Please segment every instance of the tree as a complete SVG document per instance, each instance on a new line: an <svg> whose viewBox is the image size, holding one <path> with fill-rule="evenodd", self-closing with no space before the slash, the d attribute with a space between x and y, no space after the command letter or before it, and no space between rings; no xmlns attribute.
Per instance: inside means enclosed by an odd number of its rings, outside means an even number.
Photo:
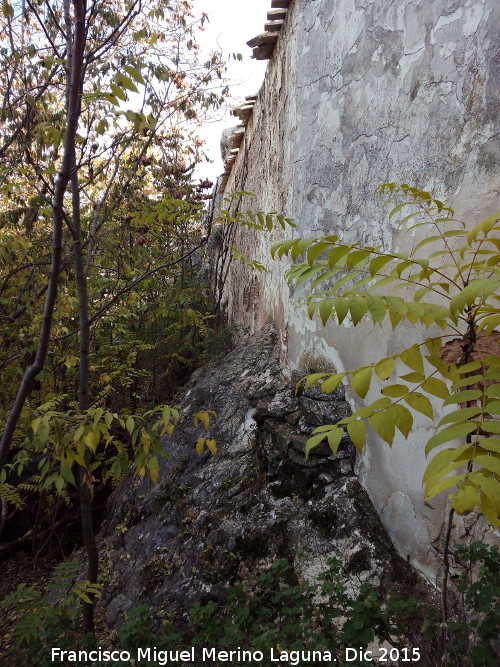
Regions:
<svg viewBox="0 0 500 667"><path fill-rule="evenodd" d="M155 434L104 409L113 361L106 370L95 346L104 317L118 319L125 302L130 318L140 317L145 299L137 294L138 285L158 291L160 272L182 266L204 243L201 220L203 185L197 193L190 184L190 175L200 153L200 142L193 138L186 144L187 121L194 121L201 111L220 105L223 66L218 53L200 65L194 35L197 24L189 0L181 0L166 7L158 0L113 0L106 2L79 0L24 0L14 3L5 0L0 28L0 76L4 91L0 121L0 229L2 233L0 307L5 326L0 352L0 366L6 380L1 397L5 418L0 446L0 469L6 465L13 441L18 447L29 441L39 450L48 448L60 458L61 470L56 474L43 456L40 471L44 483L74 482L71 466L77 464L83 533L88 557L87 581L96 583L98 560L90 508L92 489L91 461L101 440L114 441L109 429L114 418L146 452L136 465L143 474L147 464L155 477ZM92 596L84 605L84 630L93 631ZM176 412L162 412L163 429L170 429ZM163 286L172 290L176 278L170 273ZM22 379L14 397L11 389L21 371ZM46 372L49 358L52 377Z"/></svg>
<svg viewBox="0 0 500 667"><path fill-rule="evenodd" d="M470 228L454 218L454 211L426 192L404 184L389 183L379 187L378 192L390 195L386 203L396 203L388 217L404 213L398 225L408 232L422 227L428 233L407 253L389 252L380 247L370 247L357 243L345 244L335 235L312 239L291 239L274 245L271 253L279 258L290 255L293 262L287 279L297 285L312 278L311 291L304 300L311 319L317 312L324 326L335 316L339 325L349 316L354 327L369 317L375 327L388 317L393 330L402 322L420 323L427 329L435 324L442 333L434 332L420 343L366 366L338 373L317 373L306 377L305 388L321 381L321 391L332 393L345 378L350 378L351 387L361 399L365 399L374 377L382 382L381 397L336 424L316 427L306 445L306 455L326 437L335 455L345 430L359 452L363 450L367 436L366 424L391 447L397 431L406 439L412 430L414 411L434 420L434 411L428 396L441 398L443 408L454 406L438 421L434 434L425 445L425 454L435 453L422 476L426 501L447 490L451 503L443 553L444 571L441 597L442 617L440 650L445 651L448 638L448 607L449 547L454 513L467 514L478 508L494 529L500 525L500 406L500 334L496 328L500 323L499 297L500 283L500 213L490 215ZM439 246L429 256L427 247L431 242ZM410 296L403 299L398 291L405 287ZM387 385L395 372L398 381ZM302 254L306 261L296 261Z"/></svg>
<svg viewBox="0 0 500 667"><path fill-rule="evenodd" d="M441 399L443 406L455 406L455 410L443 416L425 447L426 456L445 445L431 460L424 475L425 499L429 500L444 491L451 490L452 510L464 515L478 507L494 528L500 526L500 425L495 416L500 414L500 380L499 311L500 268L499 214L491 215L470 228L454 218L454 212L428 193L408 186L391 183L380 186L379 192L391 195L386 203L396 203L389 217L404 213L399 225L408 232L421 227L428 232L410 253L389 252L380 247L370 247L357 243L345 244L335 235L312 239L291 239L272 246L273 257L291 256L293 263L288 272L288 280L296 285L312 278L312 290L304 300L311 319L317 312L324 326L335 316L339 325L349 316L354 327L370 317L374 326L381 325L388 315L393 330L402 322L420 323L427 329L435 324L443 333L434 333L420 343L364 367L337 373L317 373L307 377L305 386L320 382L322 392L331 393L346 378L350 378L351 387L361 399L366 398L373 376L386 383L395 372L399 381L381 388L382 396L336 424L316 428L306 447L306 453L326 438L335 454L345 429L358 450L362 451L366 440L366 422L381 439L392 445L397 429L406 439L412 428L414 410L433 420L435 414L428 395ZM430 242L439 246L429 255L420 253ZM402 287L408 288L409 298L398 296ZM296 261L303 254L305 262Z"/></svg>

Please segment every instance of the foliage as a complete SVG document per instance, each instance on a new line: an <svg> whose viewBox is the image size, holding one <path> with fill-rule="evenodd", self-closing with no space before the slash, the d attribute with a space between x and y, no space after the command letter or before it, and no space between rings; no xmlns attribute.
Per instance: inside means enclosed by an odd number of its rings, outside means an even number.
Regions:
<svg viewBox="0 0 500 667"><path fill-rule="evenodd" d="M75 463L85 470L81 483L87 485L93 497L93 488L98 472L102 481L116 484L130 469L142 477L147 473L152 483L157 483L159 472L159 457L171 458L165 451L161 439L165 434L171 435L180 417L179 406L160 405L141 414L123 416L105 410L101 407L89 409L83 414L76 410L57 410L57 401L53 400L31 411L29 435L10 463L0 473L0 493L6 500L19 508L23 507L22 492L40 493L49 491L64 498L68 498L68 488L79 488L73 472ZM31 477L30 481L12 485L5 482L10 471L19 477L26 463L32 459L36 461L37 473ZM202 425L207 431L211 421L217 417L213 411L199 411L192 416L195 429ZM196 444L197 451L201 454L205 445L214 456L217 448L214 440L200 436Z"/></svg>
<svg viewBox="0 0 500 667"><path fill-rule="evenodd" d="M360 242L345 244L335 234L319 238L292 239L273 245L273 257L290 257L293 263L287 272L288 281L296 286L311 278L311 292L303 299L310 318L318 314L324 326L335 317L339 325L346 321L355 326L368 319L380 327L387 317L393 330L403 323L420 324L433 332L422 342L364 367L337 373L317 373L306 377L305 388L320 381L322 392L331 393L346 378L350 378L351 387L362 400L366 397L374 377L387 384L381 389L382 396L336 424L317 428L307 443L307 453L326 437L335 454L345 428L357 450L362 450L367 436L366 425L391 446L397 431L407 439L413 426L413 411L433 420L434 412L431 400L440 399L443 407L453 407L439 421L425 448L426 456L445 444L431 460L424 474L426 500L452 488L452 505L458 514L468 513L477 506L495 528L500 524L500 425L495 416L500 414L500 348L497 327L500 323L499 297L500 279L500 214L490 215L471 228L454 218L454 212L428 193L408 186L391 183L380 186L379 194L391 194L385 203L396 203L389 215L405 214L397 225L408 233L423 232L423 237L409 253L389 252L380 247L365 246ZM394 374L397 382L387 383ZM407 296L399 295L404 288Z"/></svg>
<svg viewBox="0 0 500 667"><path fill-rule="evenodd" d="M201 114L219 107L225 95L221 55L213 52L206 62L200 62L195 34L207 18L195 19L190 0L165 4L159 0L92 2L81 0L3 2L0 23L0 80L2 84L0 119L0 313L3 325L0 340L0 424L0 492L6 501L20 506L19 476L30 461L39 469L28 481L21 479L25 491L65 493L67 484L77 488L88 560L87 579L95 585L98 568L98 551L93 531L91 506L95 470L104 478L117 479L132 464L139 473L158 478L159 431L170 429L175 420L146 412L142 398L146 378L160 385L169 373L175 386L179 366L198 365L210 309L201 286L195 286L192 257L205 243L204 201L211 182L192 183L192 172L201 156L201 144L193 128ZM92 592L84 603L84 628L93 630ZM169 345L166 362L157 363L163 345Z"/></svg>
<svg viewBox="0 0 500 667"><path fill-rule="evenodd" d="M66 561L55 567L47 585L57 599L57 603L53 605L49 603L41 592L33 587L21 584L1 601L0 608L14 611L14 618L19 619L15 625L11 640L12 652L16 653L20 648L22 658L19 660L28 660L35 665L40 658L40 647L46 647L48 664L51 645L70 649L75 643L74 625L78 617L76 601L79 599L88 600L88 594L100 595L101 586L87 581L75 583L79 567L77 561ZM90 645L90 638L79 638L82 648Z"/></svg>
<svg viewBox="0 0 500 667"><path fill-rule="evenodd" d="M164 618L159 635L157 622L146 605L133 609L118 633L119 646L130 651L133 657L136 648L156 647L158 651L195 647L195 656L206 646L224 651L241 649L264 653L264 662L245 660L245 664L254 665L264 664L273 648L275 658L286 653L286 662L300 666L310 664L310 660L301 656L301 651L330 651L331 661L324 660L322 664L343 664L345 647L367 647L370 642L388 642L393 649L401 658L419 655L428 667L441 664L482 667L496 665L496 656L489 643L499 631L499 591L496 583L499 554L497 548L474 543L468 547L460 547L457 554L463 569L459 590L466 606L448 623L448 640L444 657L436 651L440 630L432 603L412 598L406 600L395 590L385 594L364 583L355 596L344 579L339 561L330 558L318 584L307 584L285 559L277 559L267 571L251 581L242 581L226 589L226 603L196 603L190 610L190 630L185 628L169 615ZM52 645L74 650L86 647L84 642L73 632L74 610L74 593L54 607L38 594L21 586L0 604L4 607L15 608L16 614L29 613L32 620L20 619L14 632L12 650L8 653L16 666L30 657L34 666L50 664L50 649ZM349 662L355 665L372 664L361 659ZM101 640L100 644L109 648L110 642Z"/></svg>

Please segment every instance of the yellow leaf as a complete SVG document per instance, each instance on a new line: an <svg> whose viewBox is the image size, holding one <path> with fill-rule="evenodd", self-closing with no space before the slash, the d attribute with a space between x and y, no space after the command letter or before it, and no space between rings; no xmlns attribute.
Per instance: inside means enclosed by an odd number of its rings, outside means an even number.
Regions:
<svg viewBox="0 0 500 667"><path fill-rule="evenodd" d="M479 503L478 490L476 486L472 484L468 479L458 487L457 492L452 497L452 506L458 514L464 514L474 510L475 505Z"/></svg>
<svg viewBox="0 0 500 667"><path fill-rule="evenodd" d="M400 354L400 358L403 363L414 371L418 373L423 374L424 370L422 355L419 347L415 345L404 351Z"/></svg>
<svg viewBox="0 0 500 667"><path fill-rule="evenodd" d="M331 393L340 385L345 374L331 374L322 382L321 387L321 391L324 393Z"/></svg>
<svg viewBox="0 0 500 667"><path fill-rule="evenodd" d="M395 359L392 357L380 360L374 367L375 372L379 379L383 381L387 380L391 375L394 369L395 363Z"/></svg>
<svg viewBox="0 0 500 667"><path fill-rule="evenodd" d="M364 446L366 439L366 428L363 420L356 420L348 422L347 427L347 431L350 438L353 444L358 451L361 452Z"/></svg>
<svg viewBox="0 0 500 667"><path fill-rule="evenodd" d="M375 413L368 418L369 424L380 437L390 445L392 445L395 432L395 427L394 423L390 418L386 411L382 411Z"/></svg>
<svg viewBox="0 0 500 667"><path fill-rule="evenodd" d="M129 416L126 421L125 424L126 429L130 435L131 435L134 429L135 423L134 419L130 416Z"/></svg>
<svg viewBox="0 0 500 667"><path fill-rule="evenodd" d="M427 379L422 383L421 387L424 391L440 398L447 398L450 394L447 385L441 380L437 378L432 377Z"/></svg>
<svg viewBox="0 0 500 667"><path fill-rule="evenodd" d="M214 439L207 439L206 438L205 443L207 447L214 457L217 451L216 442Z"/></svg>
<svg viewBox="0 0 500 667"><path fill-rule="evenodd" d="M351 385L354 390L361 398L365 398L366 395L370 386L372 373L372 368L368 367L357 371L352 375Z"/></svg>
<svg viewBox="0 0 500 667"><path fill-rule="evenodd" d="M149 472L150 478L153 483L156 483L158 479L159 473L159 465L158 461L156 457L152 457L148 462L147 466L149 470Z"/></svg>
<svg viewBox="0 0 500 667"><path fill-rule="evenodd" d="M95 454L96 450L98 442L96 439L93 431L89 431L84 435L83 439L87 447Z"/></svg>
<svg viewBox="0 0 500 667"><path fill-rule="evenodd" d="M463 473L445 479L440 482L431 488L426 494L425 499L426 501L448 489L464 479L467 473Z"/></svg>
<svg viewBox="0 0 500 667"><path fill-rule="evenodd" d="M417 392L410 392L404 396L404 400L410 407L419 412L432 419L434 415L432 406L428 398L421 394Z"/></svg>
<svg viewBox="0 0 500 667"><path fill-rule="evenodd" d="M203 437L199 437L196 442L195 448L198 454L200 455L202 454L205 442L205 440Z"/></svg>
<svg viewBox="0 0 500 667"><path fill-rule="evenodd" d="M195 426L197 426L199 421L203 423L205 430L208 430L210 422L210 418L207 412L197 412L194 416L194 420Z"/></svg>

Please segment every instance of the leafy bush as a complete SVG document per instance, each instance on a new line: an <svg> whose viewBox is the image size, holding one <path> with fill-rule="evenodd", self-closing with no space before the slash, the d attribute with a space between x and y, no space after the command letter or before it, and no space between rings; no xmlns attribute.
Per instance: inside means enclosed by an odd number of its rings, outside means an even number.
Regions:
<svg viewBox="0 0 500 667"><path fill-rule="evenodd" d="M456 612L447 626L447 643L444 653L438 650L441 630L435 606L430 601L404 598L396 592L382 592L364 583L356 596L349 592L338 560L330 558L318 584L310 584L302 580L286 559L277 559L267 571L251 581L241 581L226 589L226 603L217 603L212 600L194 605L189 612L189 629L178 619L163 621L163 634L158 631L159 623L146 605L130 611L116 638L100 638L100 646L118 645L135 657L135 649L184 650L195 647L195 655L200 657L203 646L222 651L243 649L253 653L262 652L265 660L245 661L248 666L268 664L271 647L276 658L283 652L288 652L287 663L306 667L311 662L299 652L313 651L330 652L332 661L324 660L321 665L343 664L346 647L367 647L372 641L379 645L386 641L402 657L420 655L426 667L442 665L485 667L496 665L496 655L490 643L500 631L500 589L498 583L499 550L475 542L468 547L458 547L456 555L463 569L458 591L460 597ZM74 650L88 648L89 644L79 635L74 592L62 599L60 604L53 606L39 593L22 585L2 602L1 606L14 608L15 614L23 616L14 629L12 646L7 653L7 664L13 667L28 664L39 667L51 664L49 649L53 646ZM361 659L348 662L354 665L372 664ZM128 662L114 662L113 665L128 665ZM158 665L155 660L141 664ZM217 663L205 660L206 665Z"/></svg>

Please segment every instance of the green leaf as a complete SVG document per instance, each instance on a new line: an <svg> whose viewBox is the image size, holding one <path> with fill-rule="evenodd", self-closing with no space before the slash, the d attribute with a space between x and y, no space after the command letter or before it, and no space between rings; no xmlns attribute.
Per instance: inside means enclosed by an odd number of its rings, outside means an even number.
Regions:
<svg viewBox="0 0 500 667"><path fill-rule="evenodd" d="M366 313L368 309L366 301L363 297L351 296L349 298L349 306L352 319L354 326L358 324Z"/></svg>
<svg viewBox="0 0 500 667"><path fill-rule="evenodd" d="M407 206L416 204L412 201L408 201L398 205L391 210L389 214L389 220L398 212Z"/></svg>
<svg viewBox="0 0 500 667"><path fill-rule="evenodd" d="M145 81L142 75L139 70L134 67L130 65L124 65L123 67L126 72L136 81L142 85L145 85Z"/></svg>
<svg viewBox="0 0 500 667"><path fill-rule="evenodd" d="M340 325L347 315L349 311L349 301L345 298L339 297L335 297L333 300L338 323Z"/></svg>
<svg viewBox="0 0 500 667"><path fill-rule="evenodd" d="M60 467L63 478L74 487L76 488L77 485L72 471L70 467L67 464L65 460L61 460L61 465Z"/></svg>
<svg viewBox="0 0 500 667"><path fill-rule="evenodd" d="M203 452L204 444L205 444L205 440L203 437L199 437L196 442L195 447L196 451L200 456Z"/></svg>
<svg viewBox="0 0 500 667"><path fill-rule="evenodd" d="M469 478L489 497L492 503L498 506L500 495L500 481L496 480L490 476L490 473L485 474L484 472L476 472L471 474Z"/></svg>
<svg viewBox="0 0 500 667"><path fill-rule="evenodd" d="M481 413L481 409L477 406L473 406L468 408L462 408L449 413L444 416L440 421L437 426L437 429L447 424L459 421L463 422L476 416Z"/></svg>
<svg viewBox="0 0 500 667"><path fill-rule="evenodd" d="M54 483L55 488L60 492L63 489L65 481L63 477L61 475L57 475L59 476L56 476Z"/></svg>
<svg viewBox="0 0 500 667"><path fill-rule="evenodd" d="M367 294L365 297L366 303L374 324L378 323L383 321L386 315L387 309L385 302L382 297Z"/></svg>
<svg viewBox="0 0 500 667"><path fill-rule="evenodd" d="M311 374L307 376L306 376L305 380L304 391L307 392L307 391L312 384L315 384L321 379L328 375L329 374L323 373L314 373L316 374ZM297 389L299 388L300 384L303 380L304 378L297 383Z"/></svg>
<svg viewBox="0 0 500 667"><path fill-rule="evenodd" d="M355 420L357 419L347 422L347 431L350 438L357 451L361 452L364 446L366 439L366 427L363 420Z"/></svg>
<svg viewBox="0 0 500 667"><path fill-rule="evenodd" d="M393 256L377 256L370 261L369 268L370 273L372 277L376 275L384 266L393 260Z"/></svg>
<svg viewBox="0 0 500 667"><path fill-rule="evenodd" d="M496 420L492 420L490 421L484 421L481 426L483 431L490 433L496 434L500 434L500 421Z"/></svg>
<svg viewBox="0 0 500 667"><path fill-rule="evenodd" d="M482 455L474 457L474 462L482 467L492 471L497 475L500 475L500 459L492 455Z"/></svg>
<svg viewBox="0 0 500 667"><path fill-rule="evenodd" d="M306 238L304 239L299 239L295 241L292 247L291 257L294 262L300 254L301 255L311 243L316 240L312 238Z"/></svg>
<svg viewBox="0 0 500 667"><path fill-rule="evenodd" d="M468 449L472 449L468 443L456 448L448 448L439 452L432 458L425 471L422 480L424 484L432 486L439 479L449 472L448 465L453 462L457 464L451 469L451 471L463 463L455 461Z"/></svg>
<svg viewBox="0 0 500 667"><path fill-rule="evenodd" d="M131 435L134 430L135 424L135 423L134 419L130 416L128 417L127 418L125 424L126 429L130 435Z"/></svg>
<svg viewBox="0 0 500 667"><path fill-rule="evenodd" d="M321 320L324 326L325 326L329 318L333 308L333 303L331 299L326 299L319 302L318 308Z"/></svg>
<svg viewBox="0 0 500 667"><path fill-rule="evenodd" d="M461 379L454 382L452 388L454 390L464 387L469 387L483 380L483 375L479 374L472 376L468 375L467 377L462 377Z"/></svg>
<svg viewBox="0 0 500 667"><path fill-rule="evenodd" d="M348 254L352 248L352 246L340 246L333 248L330 252L328 256L328 264L330 268L334 268L340 260Z"/></svg>
<svg viewBox="0 0 500 667"><path fill-rule="evenodd" d="M485 236L493 229L498 222L500 218L500 213L495 213L495 214L488 216L485 218L471 229L467 236L469 243L474 242L477 238L477 236L482 232Z"/></svg>
<svg viewBox="0 0 500 667"><path fill-rule="evenodd" d="M371 253L371 251L363 249L358 249L349 253L346 259L346 265L350 270L355 266L359 265L364 260L368 258Z"/></svg>
<svg viewBox="0 0 500 667"><path fill-rule="evenodd" d="M310 247L307 253L307 261L311 267L314 262L323 251L331 246L331 243L325 242L324 241L315 244Z"/></svg>
<svg viewBox="0 0 500 667"><path fill-rule="evenodd" d="M425 451L426 455L436 447L446 442L460 438L461 438L477 430L477 425L470 422L455 424L444 429L430 438L426 446Z"/></svg>
<svg viewBox="0 0 500 667"><path fill-rule="evenodd" d="M404 400L410 407L419 412L423 414L433 420L434 415L432 406L428 398L420 393L414 392L410 392L404 396Z"/></svg>
<svg viewBox="0 0 500 667"><path fill-rule="evenodd" d="M477 443L481 448L498 453L500 453L500 438L482 438Z"/></svg>
<svg viewBox="0 0 500 667"><path fill-rule="evenodd" d="M114 83L111 83L110 86L112 92L114 96L122 100L122 101L126 101L127 99L126 93L123 90L123 89Z"/></svg>
<svg viewBox="0 0 500 667"><path fill-rule="evenodd" d="M75 443L79 441L83 434L84 430L84 425L82 424L80 424L75 431L73 437L73 439Z"/></svg>
<svg viewBox="0 0 500 667"><path fill-rule="evenodd" d="M205 443L212 456L215 456L217 452L216 442L214 439L208 438L205 441Z"/></svg>
<svg viewBox="0 0 500 667"><path fill-rule="evenodd" d="M459 392L450 395L443 400L443 406L458 403L463 403L481 398L482 394L482 390L467 390Z"/></svg>
<svg viewBox="0 0 500 667"><path fill-rule="evenodd" d="M489 397L500 398L500 383L496 383L498 384L491 385L485 389L485 395Z"/></svg>
<svg viewBox="0 0 500 667"><path fill-rule="evenodd" d="M139 92L136 85L133 82L130 78L125 76L126 75L121 75L118 82L122 87L131 91L132 92Z"/></svg>
<svg viewBox="0 0 500 667"><path fill-rule="evenodd" d="M99 441L99 436L93 431L88 431L83 438L83 439L87 447L94 453L96 452L97 445Z"/></svg>
<svg viewBox="0 0 500 667"><path fill-rule="evenodd" d="M159 476L159 465L158 461L156 457L153 457L148 461L147 465L149 472L150 478L154 485L157 481Z"/></svg>
<svg viewBox="0 0 500 667"><path fill-rule="evenodd" d="M370 386L372 374L372 367L366 367L368 368L361 369L353 373L351 383L352 388L360 398L365 398Z"/></svg>

